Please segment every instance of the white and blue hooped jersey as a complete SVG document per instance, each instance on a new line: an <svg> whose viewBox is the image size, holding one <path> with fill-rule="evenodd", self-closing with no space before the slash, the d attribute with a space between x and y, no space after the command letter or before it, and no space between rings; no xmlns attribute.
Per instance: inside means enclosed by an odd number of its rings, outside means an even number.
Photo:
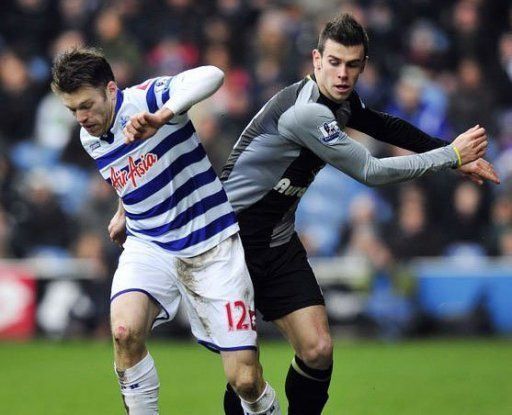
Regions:
<svg viewBox="0 0 512 415"><path fill-rule="evenodd" d="M126 144L122 130L132 115L142 111L156 112L173 94L173 77L158 77L122 91L118 89L114 120L109 132L100 138L89 135L85 129L81 129L81 142L85 149L94 160L104 179L114 187L122 201L126 214L127 235L154 243L178 256L188 257L197 255L211 248L238 231L236 218L219 179L213 169L186 113L175 116L152 137L147 140Z"/></svg>

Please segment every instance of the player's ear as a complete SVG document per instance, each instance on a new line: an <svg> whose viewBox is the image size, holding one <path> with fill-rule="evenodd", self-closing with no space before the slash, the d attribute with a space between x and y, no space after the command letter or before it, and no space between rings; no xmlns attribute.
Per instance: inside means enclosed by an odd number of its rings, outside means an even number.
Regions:
<svg viewBox="0 0 512 415"><path fill-rule="evenodd" d="M109 81L107 85L107 90L109 98L113 99L116 95L117 91L117 86L115 82L113 81Z"/></svg>
<svg viewBox="0 0 512 415"><path fill-rule="evenodd" d="M362 64L361 69L361 73L365 71L364 70L368 61L369 57L367 56L365 56L363 61Z"/></svg>
<svg viewBox="0 0 512 415"><path fill-rule="evenodd" d="M318 49L314 49L312 52L312 56L313 64L314 68L318 70L321 68L321 57L322 59L321 53Z"/></svg>

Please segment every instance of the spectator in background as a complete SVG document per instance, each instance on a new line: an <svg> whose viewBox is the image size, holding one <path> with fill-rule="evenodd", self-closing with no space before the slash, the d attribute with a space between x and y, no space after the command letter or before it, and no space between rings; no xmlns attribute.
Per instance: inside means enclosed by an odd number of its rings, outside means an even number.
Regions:
<svg viewBox="0 0 512 415"><path fill-rule="evenodd" d="M266 102L270 97L284 86L283 82L290 81L296 76L295 68L299 67L301 62L300 55L295 52L292 41L290 42L287 35L291 29L290 27L292 20L285 11L276 9L270 9L263 12L258 21L256 29L256 35L251 46L253 51L252 60L249 64L255 71L254 106L258 108ZM268 74L264 72L268 70Z"/></svg>
<svg viewBox="0 0 512 415"><path fill-rule="evenodd" d="M0 204L0 259L9 258L13 257L11 246L11 241L12 225L9 216Z"/></svg>
<svg viewBox="0 0 512 415"><path fill-rule="evenodd" d="M405 57L408 63L421 67L424 71L439 71L445 68L447 64L446 55L448 51L448 41L446 36L438 26L428 20L419 19L413 23L409 34L407 38Z"/></svg>
<svg viewBox="0 0 512 415"><path fill-rule="evenodd" d="M400 46L402 34L400 30L402 26L398 23L396 14L391 6L391 2L384 0L379 0L370 2L367 12L367 22L368 34L372 43L372 60L368 62L380 68L384 71L384 75L388 76L396 71L402 61ZM367 72L370 65L366 65L365 72Z"/></svg>
<svg viewBox="0 0 512 415"><path fill-rule="evenodd" d="M508 258L512 258L512 226L508 226L500 235L498 241L498 252L500 256L506 257Z"/></svg>
<svg viewBox="0 0 512 415"><path fill-rule="evenodd" d="M504 193L497 196L491 207L490 223L485 233L484 242L486 247L486 251L492 256L501 255L501 248L500 246L503 234L512 227L512 195L509 193Z"/></svg>
<svg viewBox="0 0 512 415"><path fill-rule="evenodd" d="M58 0L58 8L61 24L61 31L75 31L79 32L88 38L92 34L91 29L93 26L94 14L98 6L98 2L92 2L89 0Z"/></svg>
<svg viewBox="0 0 512 415"><path fill-rule="evenodd" d="M498 46L498 59L492 64L493 72L491 72L494 90L501 108L512 108L512 30L502 34L499 39Z"/></svg>
<svg viewBox="0 0 512 415"><path fill-rule="evenodd" d="M449 254L458 254L459 250L468 248L477 254L483 254L485 253L483 236L488 222L488 210L485 204L482 191L473 183L464 181L457 184L453 194L453 198L452 203L453 211L448 223L450 225L445 227L444 234L446 238L447 246L445 251Z"/></svg>
<svg viewBox="0 0 512 415"><path fill-rule="evenodd" d="M473 58L464 58L458 63L456 80L458 81L458 86L450 98L449 116L456 134L463 131L468 123L476 122L481 125L485 125L488 130L492 132L496 131L493 118L493 112L494 104L493 95L491 91L484 81L481 67L477 60Z"/></svg>
<svg viewBox="0 0 512 415"><path fill-rule="evenodd" d="M51 178L47 176L46 172L35 170L26 178L24 200L16 214L16 222L13 234L14 251L17 256L24 257L39 255L68 255L71 241L74 235L74 228L71 220L58 203L52 188Z"/></svg>
<svg viewBox="0 0 512 415"><path fill-rule="evenodd" d="M118 201L112 194L111 187L100 177L95 175L90 178L88 192L84 197L84 201L80 209L77 214L77 218L82 232L86 232L90 230L106 229L111 219L113 213L117 209ZM107 234L104 231L102 234L105 242L110 240Z"/></svg>
<svg viewBox="0 0 512 415"><path fill-rule="evenodd" d="M405 67L402 71L401 75L395 86L394 96L386 111L391 114L409 122L429 134L447 140L452 136L452 132L442 106L429 105L430 103L425 100L424 92L427 87L429 82L422 70L417 67Z"/></svg>
<svg viewBox="0 0 512 415"><path fill-rule="evenodd" d="M357 91L361 98L368 106L380 109L384 108L390 97L390 91L388 83L384 78L382 73L378 66L370 61L368 61L366 65L365 70L362 74L358 82Z"/></svg>
<svg viewBox="0 0 512 415"><path fill-rule="evenodd" d="M487 61L492 56L492 52L488 46L493 43L489 31L483 27L481 7L478 2L471 0L457 0L453 7L450 25L450 30L451 46L450 55L452 58L452 67L456 66L457 62L463 58L470 57L483 62Z"/></svg>
<svg viewBox="0 0 512 415"><path fill-rule="evenodd" d="M96 231L84 231L78 235L73 248L73 256L78 259L87 260L93 266L94 278L90 280L86 280L81 282L80 294L70 310L70 320L66 329L66 337L73 337L87 335L92 335L99 338L108 338L110 334L109 325L109 297L111 282L111 276L115 268L115 260L108 258L108 251L104 236Z"/></svg>
<svg viewBox="0 0 512 415"><path fill-rule="evenodd" d="M16 206L19 201L19 196L17 190L17 186L19 178L18 174L9 158L4 152L0 150L0 208L8 212L12 212L16 210Z"/></svg>
<svg viewBox="0 0 512 415"><path fill-rule="evenodd" d="M149 75L154 76L161 73L169 73L171 74L178 73L196 66L199 60L199 51L198 47L192 44L179 41L178 39L170 36L161 39L150 51L147 57L147 61L150 70Z"/></svg>
<svg viewBox="0 0 512 415"><path fill-rule="evenodd" d="M31 137L33 132L34 124L34 110L41 96L42 90L31 78L28 68L25 62L13 51L5 50L0 56L0 142L4 147L9 148L15 143Z"/></svg>
<svg viewBox="0 0 512 415"><path fill-rule="evenodd" d="M99 14L95 23L95 36L97 44L109 58L115 76L121 87L125 87L133 83L136 73L136 69L140 67L141 63L141 56L137 44L129 35L125 29L124 23L119 12L113 8L104 8Z"/></svg>
<svg viewBox="0 0 512 415"><path fill-rule="evenodd" d="M32 61L44 59L44 54L49 44L59 30L59 23L58 14L55 9L55 2L47 0L12 0L2 16L0 30L11 49L14 50L27 61L34 60ZM46 67L47 73L50 67Z"/></svg>
<svg viewBox="0 0 512 415"><path fill-rule="evenodd" d="M378 225L376 215L376 209L377 209L374 197L370 194L366 193L362 193L351 200L349 207L349 215L346 227L342 231L340 239L340 252L345 252L351 255L354 253L354 248L358 245L355 241L358 235L378 235L379 233ZM365 255L369 253L366 251Z"/></svg>
<svg viewBox="0 0 512 415"><path fill-rule="evenodd" d="M436 224L429 222L425 204L425 194L423 190L415 184L401 185L400 191L399 202L397 209L397 217L386 226L383 235L383 239L390 249L394 258L399 261L408 261L418 256L435 256L440 254L443 250L443 243L441 230L436 228Z"/></svg>
<svg viewBox="0 0 512 415"><path fill-rule="evenodd" d="M36 109L35 128L34 140L35 144L43 150L47 149L55 154L55 158L59 156L70 140L72 132L75 127L74 119L70 111L61 105L57 97L49 91L39 102ZM51 56L54 57L68 49L84 45L85 39L80 31L72 30L61 32L51 46Z"/></svg>

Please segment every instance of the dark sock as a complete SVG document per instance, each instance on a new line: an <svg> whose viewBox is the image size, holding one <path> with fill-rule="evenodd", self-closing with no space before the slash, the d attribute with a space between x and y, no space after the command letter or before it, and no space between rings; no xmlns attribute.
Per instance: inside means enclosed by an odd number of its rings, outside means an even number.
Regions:
<svg viewBox="0 0 512 415"><path fill-rule="evenodd" d="M240 399L229 383L228 383L226 387L224 398L224 411L226 415L245 415L242 408Z"/></svg>
<svg viewBox="0 0 512 415"><path fill-rule="evenodd" d="M324 406L328 399L328 392L332 371L332 366L325 370L309 368L301 359L295 356L294 360L297 367L295 370L293 363L290 367L287 375L285 389L289 404L288 415L320 415Z"/></svg>

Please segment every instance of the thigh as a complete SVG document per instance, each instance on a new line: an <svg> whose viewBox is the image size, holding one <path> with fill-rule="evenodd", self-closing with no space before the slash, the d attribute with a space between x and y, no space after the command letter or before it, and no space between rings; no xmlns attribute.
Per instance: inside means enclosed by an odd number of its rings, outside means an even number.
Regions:
<svg viewBox="0 0 512 415"><path fill-rule="evenodd" d="M330 333L326 311L324 306L317 305L300 309L273 321L287 339L299 356L305 351L314 348L320 340L330 339Z"/></svg>
<svg viewBox="0 0 512 415"><path fill-rule="evenodd" d="M150 299L158 308L159 312L153 321L153 327L161 323L171 320L177 312L181 298L172 269L174 257L166 254L158 247L148 242L142 241L129 237L124 245L124 250L119 260L119 264L112 281L111 298L112 303L130 293L138 293Z"/></svg>
<svg viewBox="0 0 512 415"><path fill-rule="evenodd" d="M192 331L200 343L215 351L250 350L256 350L256 334L254 324L254 298L253 289L248 271L244 259L243 247L237 234L221 242L217 247L195 257L177 259L176 269L178 284L189 319Z"/></svg>
<svg viewBox="0 0 512 415"><path fill-rule="evenodd" d="M265 321L273 321L305 307L324 304L323 296L307 258L307 254L298 237L295 235L288 243L277 247L255 250L250 250L246 252L247 263L254 286L256 307Z"/></svg>

